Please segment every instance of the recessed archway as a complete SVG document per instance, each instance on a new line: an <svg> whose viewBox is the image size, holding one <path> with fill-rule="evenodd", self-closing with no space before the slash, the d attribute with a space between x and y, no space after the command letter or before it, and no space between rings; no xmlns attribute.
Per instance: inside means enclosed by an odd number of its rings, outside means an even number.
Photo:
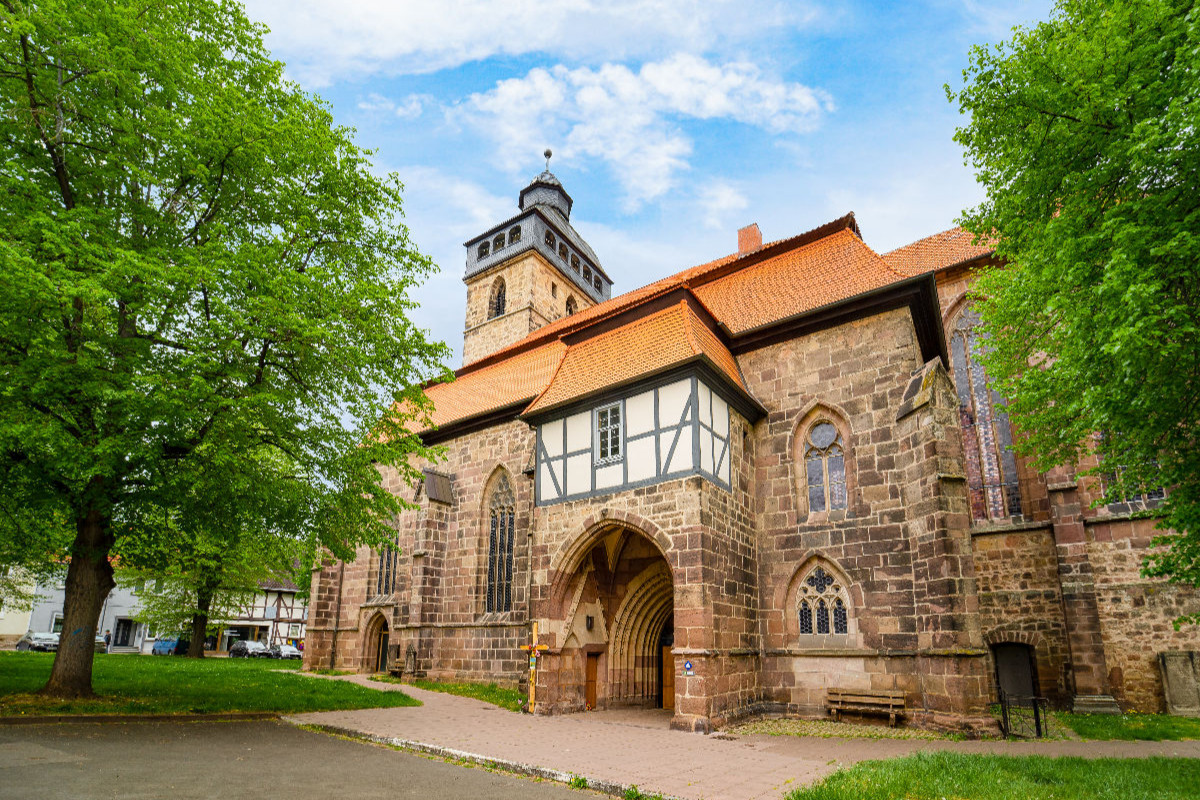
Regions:
<svg viewBox="0 0 1200 800"><path fill-rule="evenodd" d="M387 621L383 614L376 614L366 628L366 645L363 649L364 655L364 671L373 673L386 672L388 668L389 628Z"/></svg>
<svg viewBox="0 0 1200 800"><path fill-rule="evenodd" d="M637 530L619 525L589 533L571 562L575 567L563 577L552 612L561 626L561 671L558 683L563 693L559 705L564 710L619 707L674 708L672 643L674 631L674 583L671 569L657 542Z"/></svg>

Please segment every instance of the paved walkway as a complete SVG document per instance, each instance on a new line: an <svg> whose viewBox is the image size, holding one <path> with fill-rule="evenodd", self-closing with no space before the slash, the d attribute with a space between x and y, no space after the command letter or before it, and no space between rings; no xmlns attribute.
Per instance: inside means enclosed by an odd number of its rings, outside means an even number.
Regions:
<svg viewBox="0 0 1200 800"><path fill-rule="evenodd" d="M546 717L517 714L476 700L371 681L360 675L340 678L377 689L399 688L424 702L424 706L315 713L292 716L292 721L330 726L405 744L437 748L520 765L530 765L619 785L636 785L642 790L690 800L779 800L786 791L818 780L839 767L868 759L888 758L926 750L948 750L973 753L1097 757L1200 756L1200 742L1102 742L1050 741L1046 742L877 740L754 735L725 738L669 730L669 712L637 711L604 711Z"/></svg>

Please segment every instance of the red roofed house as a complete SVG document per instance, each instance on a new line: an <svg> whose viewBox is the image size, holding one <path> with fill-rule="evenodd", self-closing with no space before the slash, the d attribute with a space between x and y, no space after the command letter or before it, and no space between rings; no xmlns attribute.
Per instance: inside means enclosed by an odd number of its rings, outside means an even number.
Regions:
<svg viewBox="0 0 1200 800"><path fill-rule="evenodd" d="M1138 577L1138 563L1154 523L1130 517L1161 494L1094 509L1099 487L1067 469L1039 475L1012 453L1009 420L977 360L976 318L964 297L972 268L993 263L991 248L954 229L881 256L865 244L852 214L795 237L764 245L755 225L740 231L738 252L615 297L600 261L569 223L572 200L547 170L520 193L520 213L467 243L465 361L454 382L428 387L436 424L423 438L446 447L446 461L425 466L425 480L411 487L386 470L387 487L420 505L397 521L397 544L315 572L305 665L525 685L532 622L547 650L536 662L538 712L621 706L673 708L673 726L702 731L757 712L824 714L833 689L902 693L906 723L959 730L995 727L986 709L1002 689L1078 708L1160 710L1165 700L1158 653L1200 649L1194 629L1175 632L1169 620L1198 606L1196 593Z"/></svg>

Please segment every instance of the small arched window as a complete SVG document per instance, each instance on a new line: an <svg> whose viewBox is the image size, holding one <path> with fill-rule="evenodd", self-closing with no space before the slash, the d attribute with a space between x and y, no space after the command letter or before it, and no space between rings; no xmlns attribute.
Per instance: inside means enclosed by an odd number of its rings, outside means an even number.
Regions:
<svg viewBox="0 0 1200 800"><path fill-rule="evenodd" d="M801 580L797 609L800 636L817 635L846 635L850 633L849 596L841 582L818 564Z"/></svg>
<svg viewBox="0 0 1200 800"><path fill-rule="evenodd" d="M820 512L845 509L847 505L846 477L844 444L840 432L829 420L819 420L809 428L805 441L804 453L808 506L809 512Z"/></svg>
<svg viewBox="0 0 1200 800"><path fill-rule="evenodd" d="M602 289L602 282L598 274L593 276L593 284L594 288L598 291Z"/></svg>
<svg viewBox="0 0 1200 800"><path fill-rule="evenodd" d="M558 255L565 263L568 259L568 249L565 244L560 242L558 249Z"/></svg>
<svg viewBox="0 0 1200 800"><path fill-rule="evenodd" d="M509 611L512 606L512 594L515 524L515 499L508 475L502 472L494 483L488 503L489 532L488 547L488 566L486 596L486 613Z"/></svg>
<svg viewBox="0 0 1200 800"><path fill-rule="evenodd" d="M505 235L501 233L495 236L492 243L493 252L503 249L505 245Z"/></svg>
<svg viewBox="0 0 1200 800"><path fill-rule="evenodd" d="M477 257L480 259L487 257L490 253L490 243L486 241L481 243L478 247L477 253Z"/></svg>
<svg viewBox="0 0 1200 800"><path fill-rule="evenodd" d="M553 250L556 244L556 238L553 232L547 230L545 233L544 240L545 244Z"/></svg>
<svg viewBox="0 0 1200 800"><path fill-rule="evenodd" d="M959 316L951 330L950 347L963 436L963 443L972 520L976 522L1005 519L1022 513L1020 489L1011 428L1004 401L992 388L988 376L979 356L986 345L978 314L968 306Z"/></svg>
<svg viewBox="0 0 1200 800"><path fill-rule="evenodd" d="M489 300L488 311L488 319L492 319L500 316L505 313L506 303L506 288L504 279L498 277L493 284Z"/></svg>
<svg viewBox="0 0 1200 800"><path fill-rule="evenodd" d="M580 272L580 260L577 254L571 254L571 266L576 272Z"/></svg>
<svg viewBox="0 0 1200 800"><path fill-rule="evenodd" d="M551 285L551 294L552 298L557 298L557 284L552 282Z"/></svg>
<svg viewBox="0 0 1200 800"><path fill-rule="evenodd" d="M522 233L520 225L518 225L510 229L508 233L508 244L511 245L521 240Z"/></svg>
<svg viewBox="0 0 1200 800"><path fill-rule="evenodd" d="M586 283L591 283L592 278L592 274L590 268L584 265L583 272L583 276Z"/></svg>
<svg viewBox="0 0 1200 800"><path fill-rule="evenodd" d="M573 315L577 310L577 305L574 297L569 295L566 301L565 312L567 316Z"/></svg>

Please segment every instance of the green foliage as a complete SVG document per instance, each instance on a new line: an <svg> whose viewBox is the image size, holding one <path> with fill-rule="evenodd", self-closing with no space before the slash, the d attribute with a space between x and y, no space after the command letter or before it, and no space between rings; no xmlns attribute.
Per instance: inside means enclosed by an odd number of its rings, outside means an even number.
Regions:
<svg viewBox="0 0 1200 800"><path fill-rule="evenodd" d="M572 774L568 784L570 788L577 789L587 789L589 785L587 779L582 776Z"/></svg>
<svg viewBox="0 0 1200 800"><path fill-rule="evenodd" d="M238 2L15 0L0 5L0 197L0 549L28 561L73 559L67 587L92 599L69 626L85 630L111 580L110 557L149 564L176 532L188 530L220 550L247 535L301 537L349 559L358 543L382 543L404 502L382 487L377 464L394 465L403 481L417 479L407 459L430 453L407 431L428 419L420 381L446 372L438 363L449 351L409 324L410 291L433 267L413 246L401 221L401 186L395 174L379 178L349 130L334 124L327 106L288 83Z"/></svg>
<svg viewBox="0 0 1200 800"><path fill-rule="evenodd" d="M1142 800L1164 800L1196 796L1200 791L1200 760L1179 758L1101 759L994 756L931 752L884 761L867 761L837 772L814 786L789 793L786 800L890 800L895 797L910 800L940 800L944 798L970 798L974 800Z"/></svg>
<svg viewBox="0 0 1200 800"><path fill-rule="evenodd" d="M511 711L520 711L527 700L527 694L516 689L504 688L494 683L485 684L458 682L447 682L418 679L411 680L391 679L396 682L407 683L419 689L446 693L481 700ZM373 680L386 680L390 678L377 676Z"/></svg>
<svg viewBox="0 0 1200 800"><path fill-rule="evenodd" d="M1200 719L1160 714L1144 714L1130 713L1117 715L1061 713L1054 715L1082 738L1093 740L1129 740L1162 741L1200 740Z"/></svg>
<svg viewBox="0 0 1200 800"><path fill-rule="evenodd" d="M421 705L418 701L398 691L377 691L347 682L306 676L296 672L300 662L262 659L190 659L179 657L116 655L96 655L94 675L97 699L61 701L30 694L45 682L53 659L51 654L0 652L0 716L47 714L115 714L257 712L294 713L312 711Z"/></svg>
<svg viewBox="0 0 1200 800"><path fill-rule="evenodd" d="M1165 540L1172 547L1151 557L1148 572L1200 583L1200 212L1200 12L1190 0L1060 0L1048 22L1016 31L1008 43L973 47L962 90L946 93L971 120L955 134L988 197L961 219L965 228L995 240L1007 267L986 271L975 286L991 350L984 360L1023 435L1019 448L1036 456L1040 469L1098 456L1095 472L1114 476L1108 499L1165 486L1171 490L1160 525L1180 533Z"/></svg>

